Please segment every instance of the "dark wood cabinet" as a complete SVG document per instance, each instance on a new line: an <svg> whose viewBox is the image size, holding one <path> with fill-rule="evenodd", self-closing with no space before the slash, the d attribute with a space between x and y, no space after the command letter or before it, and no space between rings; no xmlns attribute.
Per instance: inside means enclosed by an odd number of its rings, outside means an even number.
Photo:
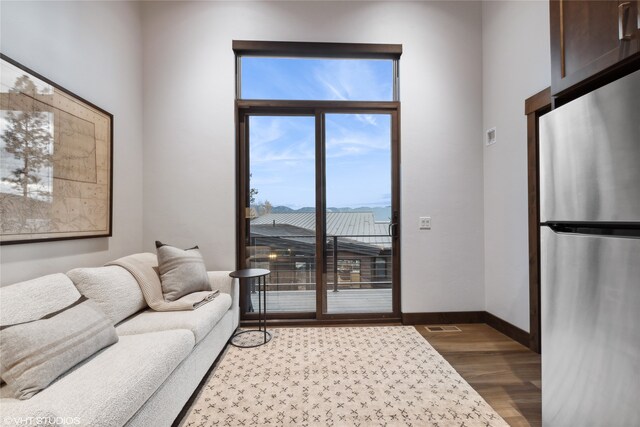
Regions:
<svg viewBox="0 0 640 427"><path fill-rule="evenodd" d="M591 83L617 69L634 64L640 57L640 0L612 1L550 0L551 56L552 75L551 92L553 96L562 96L583 86Z"/></svg>

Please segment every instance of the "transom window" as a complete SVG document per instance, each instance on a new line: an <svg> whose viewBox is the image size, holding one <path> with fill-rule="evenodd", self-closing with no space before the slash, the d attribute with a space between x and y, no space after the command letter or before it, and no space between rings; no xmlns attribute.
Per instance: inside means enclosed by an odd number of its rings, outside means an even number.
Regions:
<svg viewBox="0 0 640 427"><path fill-rule="evenodd" d="M399 101L399 60L402 50L402 45L326 43L269 42L248 41L233 41L233 48L236 54L237 79L236 94L238 100L344 101L387 102Z"/></svg>
<svg viewBox="0 0 640 427"><path fill-rule="evenodd" d="M345 59L323 58L293 58L244 56L240 58L240 99L308 100L349 101L394 101L394 77L395 61L390 59Z"/></svg>

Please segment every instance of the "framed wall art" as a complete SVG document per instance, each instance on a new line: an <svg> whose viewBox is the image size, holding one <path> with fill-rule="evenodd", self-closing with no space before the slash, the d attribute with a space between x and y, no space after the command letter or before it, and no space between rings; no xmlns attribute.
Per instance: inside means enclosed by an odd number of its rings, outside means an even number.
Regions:
<svg viewBox="0 0 640 427"><path fill-rule="evenodd" d="M113 122L113 116L109 113L0 53L1 78L0 97L0 244L12 244L56 240L112 236Z"/></svg>

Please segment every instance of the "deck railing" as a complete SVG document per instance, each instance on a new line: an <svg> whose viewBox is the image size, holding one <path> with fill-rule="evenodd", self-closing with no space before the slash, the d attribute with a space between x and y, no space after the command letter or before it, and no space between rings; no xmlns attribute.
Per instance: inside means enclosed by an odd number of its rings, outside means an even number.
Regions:
<svg viewBox="0 0 640 427"><path fill-rule="evenodd" d="M327 287L337 293L340 289L385 288L391 288L392 263L391 237L387 235L372 235L353 234L347 235L326 236L325 255L327 276ZM317 238L313 235L251 235L247 252L248 256L247 263L249 267L270 269L271 273L266 285L268 290L314 290L316 286L315 273L316 267L315 246Z"/></svg>

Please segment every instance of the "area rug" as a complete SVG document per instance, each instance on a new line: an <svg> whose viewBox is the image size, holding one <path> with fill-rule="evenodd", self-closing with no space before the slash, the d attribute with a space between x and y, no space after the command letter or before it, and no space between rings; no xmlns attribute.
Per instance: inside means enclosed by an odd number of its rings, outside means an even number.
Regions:
<svg viewBox="0 0 640 427"><path fill-rule="evenodd" d="M243 349L230 346L217 368L213 371L180 425L184 427L226 426L425 426L504 426L508 425L414 328L409 326L374 327L272 328L273 340L260 347Z"/></svg>

